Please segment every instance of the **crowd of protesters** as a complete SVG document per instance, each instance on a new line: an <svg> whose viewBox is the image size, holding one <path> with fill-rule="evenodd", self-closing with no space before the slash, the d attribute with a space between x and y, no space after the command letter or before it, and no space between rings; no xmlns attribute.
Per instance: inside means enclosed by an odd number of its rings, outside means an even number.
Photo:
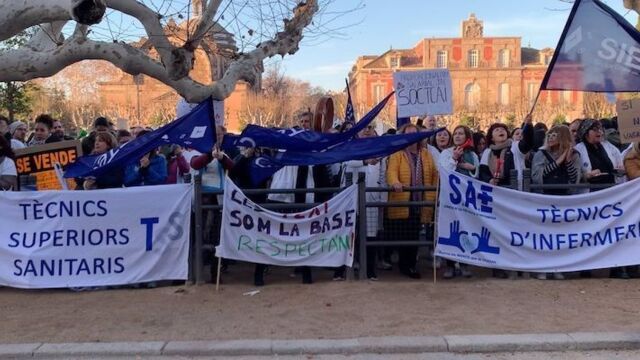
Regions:
<svg viewBox="0 0 640 360"><path fill-rule="evenodd" d="M499 121L490 125L486 132L474 131L463 125L454 126L453 131L443 128L421 143L416 143L388 157L320 166L286 166L257 186L251 182L249 167L252 159L264 151L276 151L272 149L240 148L225 152L216 146L210 153L201 153L175 145L167 146L151 151L122 169L113 170L101 176L78 179L78 189L88 190L178 183L188 174L200 173L204 190L222 190L226 172L240 188L285 189L302 189L343 187L363 172L368 187L389 187L391 192L367 193L367 202L392 201L435 201L435 191L405 191L410 187L437 186L439 169L449 169L497 186L512 187L511 174L515 169L518 187L522 188L524 169L530 169L532 182L536 184L565 184L566 188L540 191L547 194L565 195L598 190L578 189L570 185L582 183L611 185L640 177L640 145L636 143L628 145L621 144L616 119L580 119L548 128L542 123L535 124L529 115L518 128L512 129ZM61 122L48 115L40 115L34 120L31 134L27 123L0 118L0 189L9 190L18 187L14 150L71 139L66 133ZM434 208L426 206L367 208L368 223L366 236L369 241L418 240L426 235L432 236L429 225L433 222ZM394 267L392 254L397 251L397 266L401 274L416 279L421 277L417 264L418 246L403 246L396 249L368 247L367 254L355 254L367 257L366 275L371 280L378 280L378 270L390 270ZM92 130L82 138L83 154L101 154L151 131L140 127L116 130L108 119L100 117L94 121ZM333 193L268 193L248 195L256 203L301 204L327 201ZM430 116L380 135L370 125L359 133L357 137L373 137L399 133L403 134L437 130L439 124L435 117ZM444 265L443 278L470 277L474 274L471 267L446 260ZM296 114L295 129L310 130L313 114L307 110ZM611 277L626 279L638 275L635 268L611 268ZM255 265L254 282L258 287L265 284L264 275L269 268L264 265ZM311 267L295 268L305 284L313 282ZM494 269L493 276L501 278L516 278L518 273ZM564 279L562 273L546 274L535 274L538 279ZM338 123L330 132L342 132L351 128L353 123ZM345 268L334 269L334 280L345 280ZM208 228L216 228L216 216L210 216ZM224 135L224 127L218 127L218 144ZM219 229L208 236L216 243ZM220 203L223 199L219 196L208 200L212 203ZM591 273L585 270L579 276L590 277Z"/></svg>

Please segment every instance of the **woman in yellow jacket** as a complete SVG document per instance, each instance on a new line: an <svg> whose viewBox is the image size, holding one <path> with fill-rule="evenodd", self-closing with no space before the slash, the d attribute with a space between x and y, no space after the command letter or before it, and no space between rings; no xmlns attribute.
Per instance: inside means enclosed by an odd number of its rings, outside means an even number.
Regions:
<svg viewBox="0 0 640 360"><path fill-rule="evenodd" d="M438 173L436 164L428 150L418 144L414 144L390 156L388 160L387 181L394 191L389 194L388 201L435 201L435 192L403 192L402 189L406 187L423 186L436 186L438 181ZM400 240L418 241L421 223L426 223L431 220L433 213L433 207L394 207L388 208L387 215L389 222L389 232ZM417 246L402 246L399 251L399 265L401 273L412 278L420 278L420 274L416 269ZM419 132L415 125L408 124L399 131L406 134Z"/></svg>
<svg viewBox="0 0 640 360"><path fill-rule="evenodd" d="M627 150L624 156L624 167L627 174L628 180L632 180L640 177L640 142L633 142L631 149Z"/></svg>

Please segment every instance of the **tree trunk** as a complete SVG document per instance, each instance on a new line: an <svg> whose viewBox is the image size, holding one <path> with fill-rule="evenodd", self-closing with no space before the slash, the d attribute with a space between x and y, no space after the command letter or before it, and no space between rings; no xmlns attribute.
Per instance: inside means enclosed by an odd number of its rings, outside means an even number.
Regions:
<svg viewBox="0 0 640 360"><path fill-rule="evenodd" d="M7 82L7 107L8 115L10 122L14 121L15 114L14 97L14 90L13 83L11 82Z"/></svg>

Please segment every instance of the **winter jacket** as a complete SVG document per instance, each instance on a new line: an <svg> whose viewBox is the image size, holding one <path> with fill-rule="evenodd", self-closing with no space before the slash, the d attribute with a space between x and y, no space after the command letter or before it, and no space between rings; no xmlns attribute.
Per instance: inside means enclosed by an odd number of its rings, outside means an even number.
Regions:
<svg viewBox="0 0 640 360"><path fill-rule="evenodd" d="M165 158L159 154L151 158L149 166L145 168L141 168L138 162L128 165L125 171L124 184L126 187L147 185L157 185L166 183L167 173L167 166Z"/></svg>
<svg viewBox="0 0 640 360"><path fill-rule="evenodd" d="M393 154L389 158L387 172L387 183L390 185L401 183L403 187L411 187L411 175L410 159L408 159L404 150ZM422 163L423 177L423 186L435 186L438 182L438 171L435 163L428 149L420 148L420 155ZM408 207L390 207L387 212L387 217L392 220L407 219L409 218L410 211ZM409 201L411 197L411 192L389 192L388 197L388 201L392 202L397 201ZM425 223L431 220L433 213L433 207L421 207L421 221ZM435 201L436 194L435 191L425 191L423 194L423 201Z"/></svg>

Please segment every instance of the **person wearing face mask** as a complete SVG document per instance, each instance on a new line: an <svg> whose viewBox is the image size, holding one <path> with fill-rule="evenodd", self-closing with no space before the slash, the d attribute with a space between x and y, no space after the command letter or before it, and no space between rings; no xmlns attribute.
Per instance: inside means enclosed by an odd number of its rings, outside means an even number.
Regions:
<svg viewBox="0 0 640 360"><path fill-rule="evenodd" d="M514 169L517 171L519 188L522 186L522 172L525 167L525 156L531 150L533 143L533 135L532 118L529 114L525 119L522 131L522 140L518 141L514 141L510 139L508 129L506 125L499 123L495 123L491 125L487 133L488 149L485 150L480 161L480 180L487 182L495 186L503 186L505 187L510 185L510 171Z"/></svg>

